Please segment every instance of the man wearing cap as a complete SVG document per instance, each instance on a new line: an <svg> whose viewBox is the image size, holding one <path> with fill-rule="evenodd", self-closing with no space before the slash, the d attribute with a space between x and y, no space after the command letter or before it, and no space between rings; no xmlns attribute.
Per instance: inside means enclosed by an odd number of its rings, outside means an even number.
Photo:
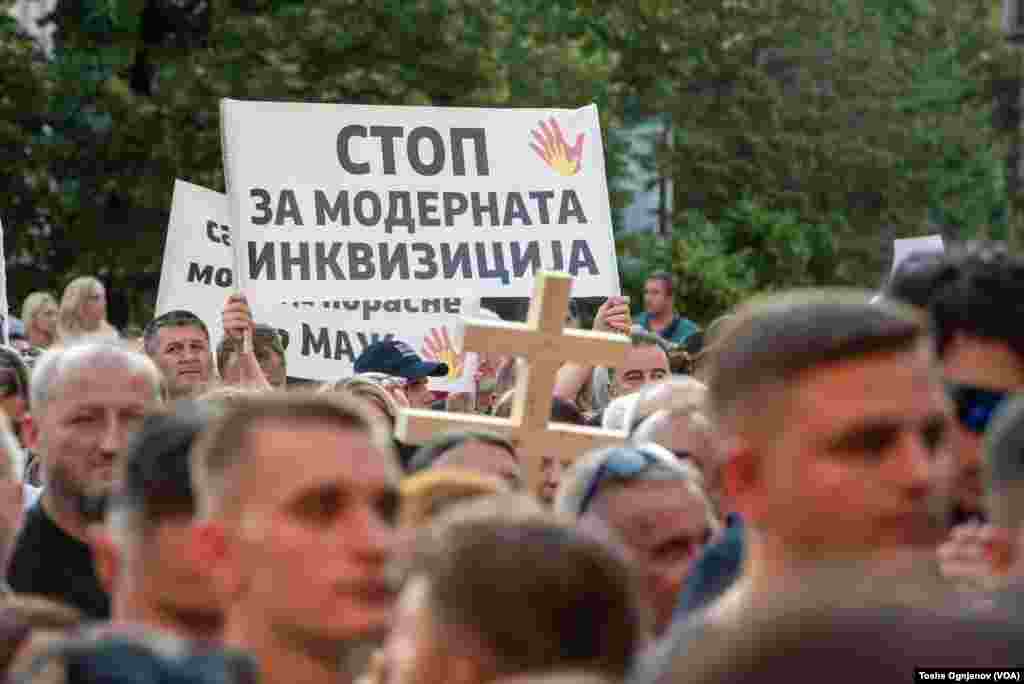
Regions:
<svg viewBox="0 0 1024 684"><path fill-rule="evenodd" d="M402 378L406 381L405 392L412 409L429 409L433 402L433 397L427 386L428 377L442 377L448 374L449 369L447 364L440 362L423 360L409 344L393 339L388 339L371 344L356 361L354 367L356 373L378 372Z"/></svg>

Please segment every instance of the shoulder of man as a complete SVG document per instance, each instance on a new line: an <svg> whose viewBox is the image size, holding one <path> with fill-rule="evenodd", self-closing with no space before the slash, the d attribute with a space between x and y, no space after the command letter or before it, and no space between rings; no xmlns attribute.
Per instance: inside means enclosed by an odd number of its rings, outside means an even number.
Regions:
<svg viewBox="0 0 1024 684"><path fill-rule="evenodd" d="M639 656L636 664L626 684L659 684L672 680L676 662L688 653L692 644L701 638L711 625L705 618L703 613L699 613L682 620L678 620L664 637Z"/></svg>
<svg viewBox="0 0 1024 684"><path fill-rule="evenodd" d="M699 330L699 328L696 323L682 316L676 316L672 325L672 332L669 341L676 344L682 344L688 338Z"/></svg>

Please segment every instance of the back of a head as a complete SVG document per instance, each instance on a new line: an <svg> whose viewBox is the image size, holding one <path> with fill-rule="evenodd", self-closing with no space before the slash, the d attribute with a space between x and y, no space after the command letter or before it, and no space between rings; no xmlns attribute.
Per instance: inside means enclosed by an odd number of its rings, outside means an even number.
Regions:
<svg viewBox="0 0 1024 684"><path fill-rule="evenodd" d="M626 563L596 541L536 511L510 516L501 513L470 515L464 511L443 520L423 541L413 563L411 577L422 577L428 586L428 603L435 622L450 639L465 638L482 645L495 668L495 677L571 668L623 678L639 644L643 620L632 577Z"/></svg>
<svg viewBox="0 0 1024 684"><path fill-rule="evenodd" d="M1010 253L1004 244L980 242L970 244L948 254L946 268L938 279L931 301L931 312L935 325L937 346L940 357L957 333L1005 343L1020 357L1024 359L1024 327L1019 322L1024 319L1024 258Z"/></svg>
<svg viewBox="0 0 1024 684"><path fill-rule="evenodd" d="M508 452L512 458L516 458L515 449L511 442L497 434L479 431L454 431L440 434L432 440L418 449L409 463L408 472L414 474L428 470L438 464L446 454L466 444L478 442L497 447Z"/></svg>
<svg viewBox="0 0 1024 684"><path fill-rule="evenodd" d="M884 296L891 301L900 302L926 310L930 308L931 302L937 290L952 273L944 254L931 252L912 253L902 261L892 274L884 289Z"/></svg>
<svg viewBox="0 0 1024 684"><path fill-rule="evenodd" d="M759 613L735 628L708 632L692 643L688 653L677 661L659 682L679 681L681 677L694 684L757 684L789 680L795 673L828 672L829 681L844 684L866 682L893 684L911 681L918 669L946 674L952 669L1010 667L1018 663L1024 642L1019 623L972 615L948 608L883 605L849 605L832 609L805 604Z"/></svg>
<svg viewBox="0 0 1024 684"><path fill-rule="evenodd" d="M121 483L112 510L128 515L140 530L147 530L170 518L191 518L195 513L196 507L190 472L190 453L193 444L214 416L212 408L200 403L183 401L176 404L167 412L155 413L146 417L141 427L129 444L123 461Z"/></svg>
<svg viewBox="0 0 1024 684"><path fill-rule="evenodd" d="M988 510L991 522L997 526L1012 530L1024 527L1024 398L1017 398L1002 409L997 415L985 436L984 459L987 482Z"/></svg>
<svg viewBox="0 0 1024 684"><path fill-rule="evenodd" d="M871 303L871 295L865 292L834 290L810 290L792 292L756 299L740 307L721 332L709 359L708 378L708 408L716 423L724 426L744 402L777 402L775 395L760 392L766 387L790 383L807 371L839 363L853 361L879 354L905 352L913 349L929 334L925 317L897 304L885 302ZM759 404L746 408L755 414L768 406Z"/></svg>

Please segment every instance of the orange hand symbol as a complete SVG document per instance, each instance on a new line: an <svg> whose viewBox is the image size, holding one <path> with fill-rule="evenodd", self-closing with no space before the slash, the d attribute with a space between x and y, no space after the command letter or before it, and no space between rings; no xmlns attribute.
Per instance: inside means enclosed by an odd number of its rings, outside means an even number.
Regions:
<svg viewBox="0 0 1024 684"><path fill-rule="evenodd" d="M449 369L447 380L453 381L461 377L464 368L466 355L464 351L457 350L451 340L446 326L439 329L433 328L424 341L424 346L421 350L424 358L445 363Z"/></svg>
<svg viewBox="0 0 1024 684"><path fill-rule="evenodd" d="M555 117L550 117L549 122L539 121L540 133L536 129L530 132L536 142L531 142L530 146L541 159L550 167L563 176L571 176L577 174L581 167L584 137L582 133L577 136L575 144L571 147L567 143Z"/></svg>

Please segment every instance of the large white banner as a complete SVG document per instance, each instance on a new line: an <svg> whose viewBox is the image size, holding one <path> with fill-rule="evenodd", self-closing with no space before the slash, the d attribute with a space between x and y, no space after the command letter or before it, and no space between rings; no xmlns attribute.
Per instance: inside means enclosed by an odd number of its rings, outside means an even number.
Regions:
<svg viewBox="0 0 1024 684"><path fill-rule="evenodd" d="M222 139L232 213L240 237L235 244L243 289L263 299L353 302L375 314L401 320L468 286L478 297L529 297L537 270L568 272L576 278L574 296L603 298L620 292L597 107L563 110L390 107L226 101L221 106Z"/></svg>
<svg viewBox="0 0 1024 684"><path fill-rule="evenodd" d="M440 298L440 310L396 315L386 312L372 311L361 303L311 301L283 304L271 297L262 297L246 292L256 320L286 331L288 370L290 376L319 380L328 380L351 375L353 362L372 342L391 336L410 344L424 356L432 355L450 364L452 377L431 380L432 388L444 391L467 391L476 365L475 355L461 355L460 314L473 314L478 303L470 296ZM209 327L213 344L217 344L222 336L221 313L226 299L233 291L230 213L227 196L178 179L175 184L157 301L156 315L177 309L188 310L200 317Z"/></svg>

